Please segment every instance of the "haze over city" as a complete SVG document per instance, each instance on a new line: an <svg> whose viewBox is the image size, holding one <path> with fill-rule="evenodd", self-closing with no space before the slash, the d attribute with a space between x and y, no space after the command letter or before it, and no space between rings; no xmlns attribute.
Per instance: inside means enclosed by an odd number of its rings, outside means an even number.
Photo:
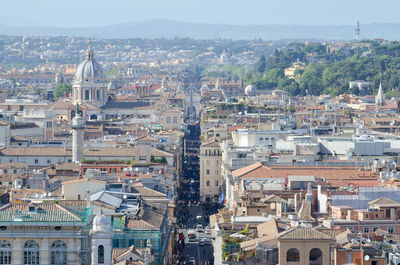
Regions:
<svg viewBox="0 0 400 265"><path fill-rule="evenodd" d="M393 0L383 0L379 1L373 0L338 0L332 1L310 0L303 1L291 0L283 1L261 0L250 0L246 1L234 0L170 0L166 1L156 0L139 1L135 0L118 0L114 1L102 0L95 0L82 1L76 0L64 1L42 0L14 0L12 1L2 1L0 23L12 26L24 26L28 25L41 26L74 27L100 26L152 19L164 19L183 22L212 23L218 23L234 25L264 25L268 24L279 25L297 24L302 25L353 25L358 18L364 24L373 23L400 23L398 12L400 5L399 1Z"/></svg>

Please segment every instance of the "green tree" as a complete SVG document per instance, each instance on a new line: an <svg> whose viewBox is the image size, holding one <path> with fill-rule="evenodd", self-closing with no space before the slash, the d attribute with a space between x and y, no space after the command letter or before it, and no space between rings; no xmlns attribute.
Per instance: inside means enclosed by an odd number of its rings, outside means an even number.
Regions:
<svg viewBox="0 0 400 265"><path fill-rule="evenodd" d="M255 70L260 73L263 73L265 71L266 65L266 59L264 55L262 55L259 60L256 64L255 66Z"/></svg>
<svg viewBox="0 0 400 265"><path fill-rule="evenodd" d="M60 84L56 86L54 90L54 94L56 98L63 97L64 97L66 93L71 93L72 91L72 85L70 84Z"/></svg>

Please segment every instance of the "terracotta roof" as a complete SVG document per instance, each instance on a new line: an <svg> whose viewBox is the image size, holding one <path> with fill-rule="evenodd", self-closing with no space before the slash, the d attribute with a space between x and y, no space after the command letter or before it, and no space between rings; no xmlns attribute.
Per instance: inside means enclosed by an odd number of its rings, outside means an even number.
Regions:
<svg viewBox="0 0 400 265"><path fill-rule="evenodd" d="M362 169L355 166L337 166L327 165L309 166L287 165L288 166L278 165L268 166L264 165L260 162L238 169L232 172L232 176L240 178L286 178L291 175L306 176L314 176L317 178L325 178L328 183L332 182L337 184L355 181L359 181L363 183L361 180L368 181L367 183L374 182L377 180L378 176L371 171Z"/></svg>
<svg viewBox="0 0 400 265"><path fill-rule="evenodd" d="M60 163L56 164L56 170L70 170L78 172L80 171L80 165L77 163Z"/></svg>
<svg viewBox="0 0 400 265"><path fill-rule="evenodd" d="M240 177L251 172L252 172L257 169L262 167L263 166L260 161L256 163L236 170L235 169L232 173L232 176L236 177Z"/></svg>
<svg viewBox="0 0 400 265"><path fill-rule="evenodd" d="M5 169L11 169L9 168L15 169L13 168L18 169L26 169L27 167L28 166L24 163L16 162L3 162L0 166L0 168Z"/></svg>
<svg viewBox="0 0 400 265"><path fill-rule="evenodd" d="M144 258L140 252L136 249L134 245L133 245L128 248L113 248L112 251L112 259L113 261L117 259L122 258L126 255L132 253L142 259Z"/></svg>
<svg viewBox="0 0 400 265"><path fill-rule="evenodd" d="M310 228L297 227L290 230L280 233L278 237L278 240L305 240L309 239L313 240L330 240L331 238L330 236L324 233L320 232L315 229L311 228Z"/></svg>
<svg viewBox="0 0 400 265"><path fill-rule="evenodd" d="M74 106L71 101L59 101L52 103L49 107L49 109L69 109L74 108Z"/></svg>
<svg viewBox="0 0 400 265"><path fill-rule="evenodd" d="M257 232L259 237L261 236L272 235L276 236L279 232L276 220L273 217L272 219L266 222L257 225Z"/></svg>
<svg viewBox="0 0 400 265"><path fill-rule="evenodd" d="M201 144L201 147L220 147L220 142L216 140L212 140L214 141L206 142Z"/></svg>
<svg viewBox="0 0 400 265"><path fill-rule="evenodd" d="M0 150L0 156L72 156L72 147L58 147L6 147ZM135 148L133 147L113 148L115 147L84 147L84 157L97 157L101 156L110 157L131 157L135 156ZM160 157L173 157L173 154L154 148L151 148L151 156ZM145 155L145 150L142 150L143 154L140 155Z"/></svg>

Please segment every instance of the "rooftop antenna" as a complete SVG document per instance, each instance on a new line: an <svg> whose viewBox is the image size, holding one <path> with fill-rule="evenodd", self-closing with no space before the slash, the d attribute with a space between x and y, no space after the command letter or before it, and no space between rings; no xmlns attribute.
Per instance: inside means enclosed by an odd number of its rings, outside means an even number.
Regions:
<svg viewBox="0 0 400 265"><path fill-rule="evenodd" d="M355 31L356 37L356 41L359 41L360 33L360 25L359 20L357 20L356 25Z"/></svg>

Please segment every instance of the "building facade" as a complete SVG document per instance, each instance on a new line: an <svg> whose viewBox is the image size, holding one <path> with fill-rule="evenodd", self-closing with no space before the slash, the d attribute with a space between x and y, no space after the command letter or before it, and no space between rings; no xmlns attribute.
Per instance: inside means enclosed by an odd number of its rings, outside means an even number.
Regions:
<svg viewBox="0 0 400 265"><path fill-rule="evenodd" d="M203 201L218 201L221 191L222 182L221 177L221 156L220 143L217 141L212 141L201 145L200 150L200 199Z"/></svg>

